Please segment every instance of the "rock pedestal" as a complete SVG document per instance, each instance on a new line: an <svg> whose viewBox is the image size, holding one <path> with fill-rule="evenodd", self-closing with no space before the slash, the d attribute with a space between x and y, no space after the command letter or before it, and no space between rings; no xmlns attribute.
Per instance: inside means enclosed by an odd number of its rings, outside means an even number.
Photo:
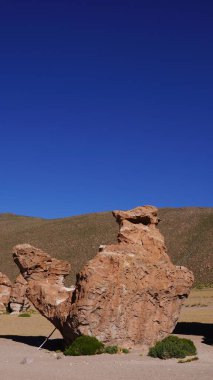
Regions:
<svg viewBox="0 0 213 380"><path fill-rule="evenodd" d="M113 214L119 224L118 243L100 247L99 251L95 257L86 264L82 271L78 274L75 287L68 288L64 287L64 278L69 272L70 268L67 262L54 259L40 250L28 245L19 245L14 248L14 259L28 284L27 295L36 308L60 330L67 344L71 342L77 336L82 334L95 336L103 342L109 344L116 344L129 347L139 344L150 346L155 342L162 339L173 331L179 316L181 306L184 300L188 295L193 282L193 274L184 267L174 266L168 257L163 237L157 228L158 221L157 210L154 206L144 206L128 211L114 211Z"/></svg>

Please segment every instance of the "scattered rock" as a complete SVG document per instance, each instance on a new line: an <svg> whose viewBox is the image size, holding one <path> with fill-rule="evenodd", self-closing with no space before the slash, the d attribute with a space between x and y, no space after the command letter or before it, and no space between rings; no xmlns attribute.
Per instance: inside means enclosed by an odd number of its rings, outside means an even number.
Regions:
<svg viewBox="0 0 213 380"><path fill-rule="evenodd" d="M103 245L95 257L87 263L83 269L77 276L76 286L68 289L64 286L64 277L69 274L70 267L69 263L55 259L41 250L25 244L14 247L14 259L27 283L27 295L36 308L59 329L67 344L71 343L75 337L82 334L96 337L104 343L129 347L139 344L150 346L158 340L162 339L171 333L175 326L184 300L188 295L193 282L193 274L184 267L174 266L168 257L163 237L157 228L159 220L156 207L151 206L144 206L128 211L114 211L113 214L119 224L118 244Z"/></svg>
<svg viewBox="0 0 213 380"><path fill-rule="evenodd" d="M63 355L63 353L58 353L54 352L53 355L54 358L58 360L62 359Z"/></svg>
<svg viewBox="0 0 213 380"><path fill-rule="evenodd" d="M30 357L26 357L19 363L22 364L29 364L33 363L34 359Z"/></svg>

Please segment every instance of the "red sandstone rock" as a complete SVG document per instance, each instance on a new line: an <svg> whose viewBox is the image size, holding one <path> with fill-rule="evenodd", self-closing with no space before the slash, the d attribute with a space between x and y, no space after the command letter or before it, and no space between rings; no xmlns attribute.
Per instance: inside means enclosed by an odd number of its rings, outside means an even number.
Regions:
<svg viewBox="0 0 213 380"><path fill-rule="evenodd" d="M55 314L59 308L59 305L65 301L69 297L72 290L64 286L64 277L70 273L70 263L52 258L51 256L41 250L34 247L28 244L23 244L21 245L17 245L14 249L14 261L17 263L24 278L28 283L26 294L28 298L39 311L52 322L54 323ZM61 315L62 318L68 312L64 310L65 311Z"/></svg>
<svg viewBox="0 0 213 380"><path fill-rule="evenodd" d="M12 313L18 313L23 312L29 309L32 305L26 296L27 284L28 284L21 274L16 278L16 279L13 285L12 286L9 303L9 308Z"/></svg>
<svg viewBox="0 0 213 380"><path fill-rule="evenodd" d="M0 313L5 312L7 308L10 296L11 290L11 283L8 277L4 274L0 272Z"/></svg>
<svg viewBox="0 0 213 380"><path fill-rule="evenodd" d="M128 211L116 211L112 213L118 222L120 227L117 244L102 246L96 256L86 264L82 271L77 276L76 287L68 289L64 287L63 279L69 272L69 264L52 258L44 252L28 245L22 245L14 247L14 258L28 284L27 295L38 310L52 322L61 332L67 343L71 342L76 336L82 334L95 336L105 343L116 344L129 347L138 344L143 344L149 346L171 333L177 322L183 300L187 297L193 282L193 274L184 267L174 266L168 257L163 237L156 227L158 223L157 208L150 206L144 206Z"/></svg>

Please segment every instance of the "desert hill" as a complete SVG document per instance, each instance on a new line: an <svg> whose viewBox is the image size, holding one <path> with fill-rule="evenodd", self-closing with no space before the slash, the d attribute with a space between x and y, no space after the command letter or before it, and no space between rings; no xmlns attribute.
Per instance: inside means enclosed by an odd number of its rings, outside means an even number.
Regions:
<svg viewBox="0 0 213 380"><path fill-rule="evenodd" d="M35 246L43 249L53 256L70 261L72 265L72 272L68 279L69 283L75 281L75 275L89 259L93 257L97 251L100 244L108 244L116 241L118 228L111 212L82 215L60 219L45 219L21 216L10 214L0 214L0 271L4 272L13 280L18 272L17 268L11 256L11 250L13 246L19 243L29 243ZM197 285L213 285L213 208L191 208L165 208L159 209L159 215L161 219L159 227L165 238L169 254L173 262L177 265L185 265L194 272Z"/></svg>

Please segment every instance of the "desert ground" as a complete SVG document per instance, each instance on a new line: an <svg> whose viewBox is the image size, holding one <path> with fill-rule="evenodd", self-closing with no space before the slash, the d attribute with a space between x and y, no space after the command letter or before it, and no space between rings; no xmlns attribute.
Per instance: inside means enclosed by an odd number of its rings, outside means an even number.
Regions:
<svg viewBox="0 0 213 380"><path fill-rule="evenodd" d="M66 357L56 350L60 348L62 343L60 333L55 331L48 343L41 349L37 350L40 345L53 329L52 325L38 313L32 314L30 318L6 314L0 316L0 366L1 380L42 380L48 378L52 380L78 380L82 379L91 380L144 380L148 379L177 380L185 379L196 380L213 380L213 289L204 289L198 290L194 289L186 301L181 313L175 332L178 336L192 339L196 345L199 359L195 361L184 363L178 363L178 359L163 360L150 358L146 355L141 347L131 350L129 354L102 355L78 357Z"/></svg>

